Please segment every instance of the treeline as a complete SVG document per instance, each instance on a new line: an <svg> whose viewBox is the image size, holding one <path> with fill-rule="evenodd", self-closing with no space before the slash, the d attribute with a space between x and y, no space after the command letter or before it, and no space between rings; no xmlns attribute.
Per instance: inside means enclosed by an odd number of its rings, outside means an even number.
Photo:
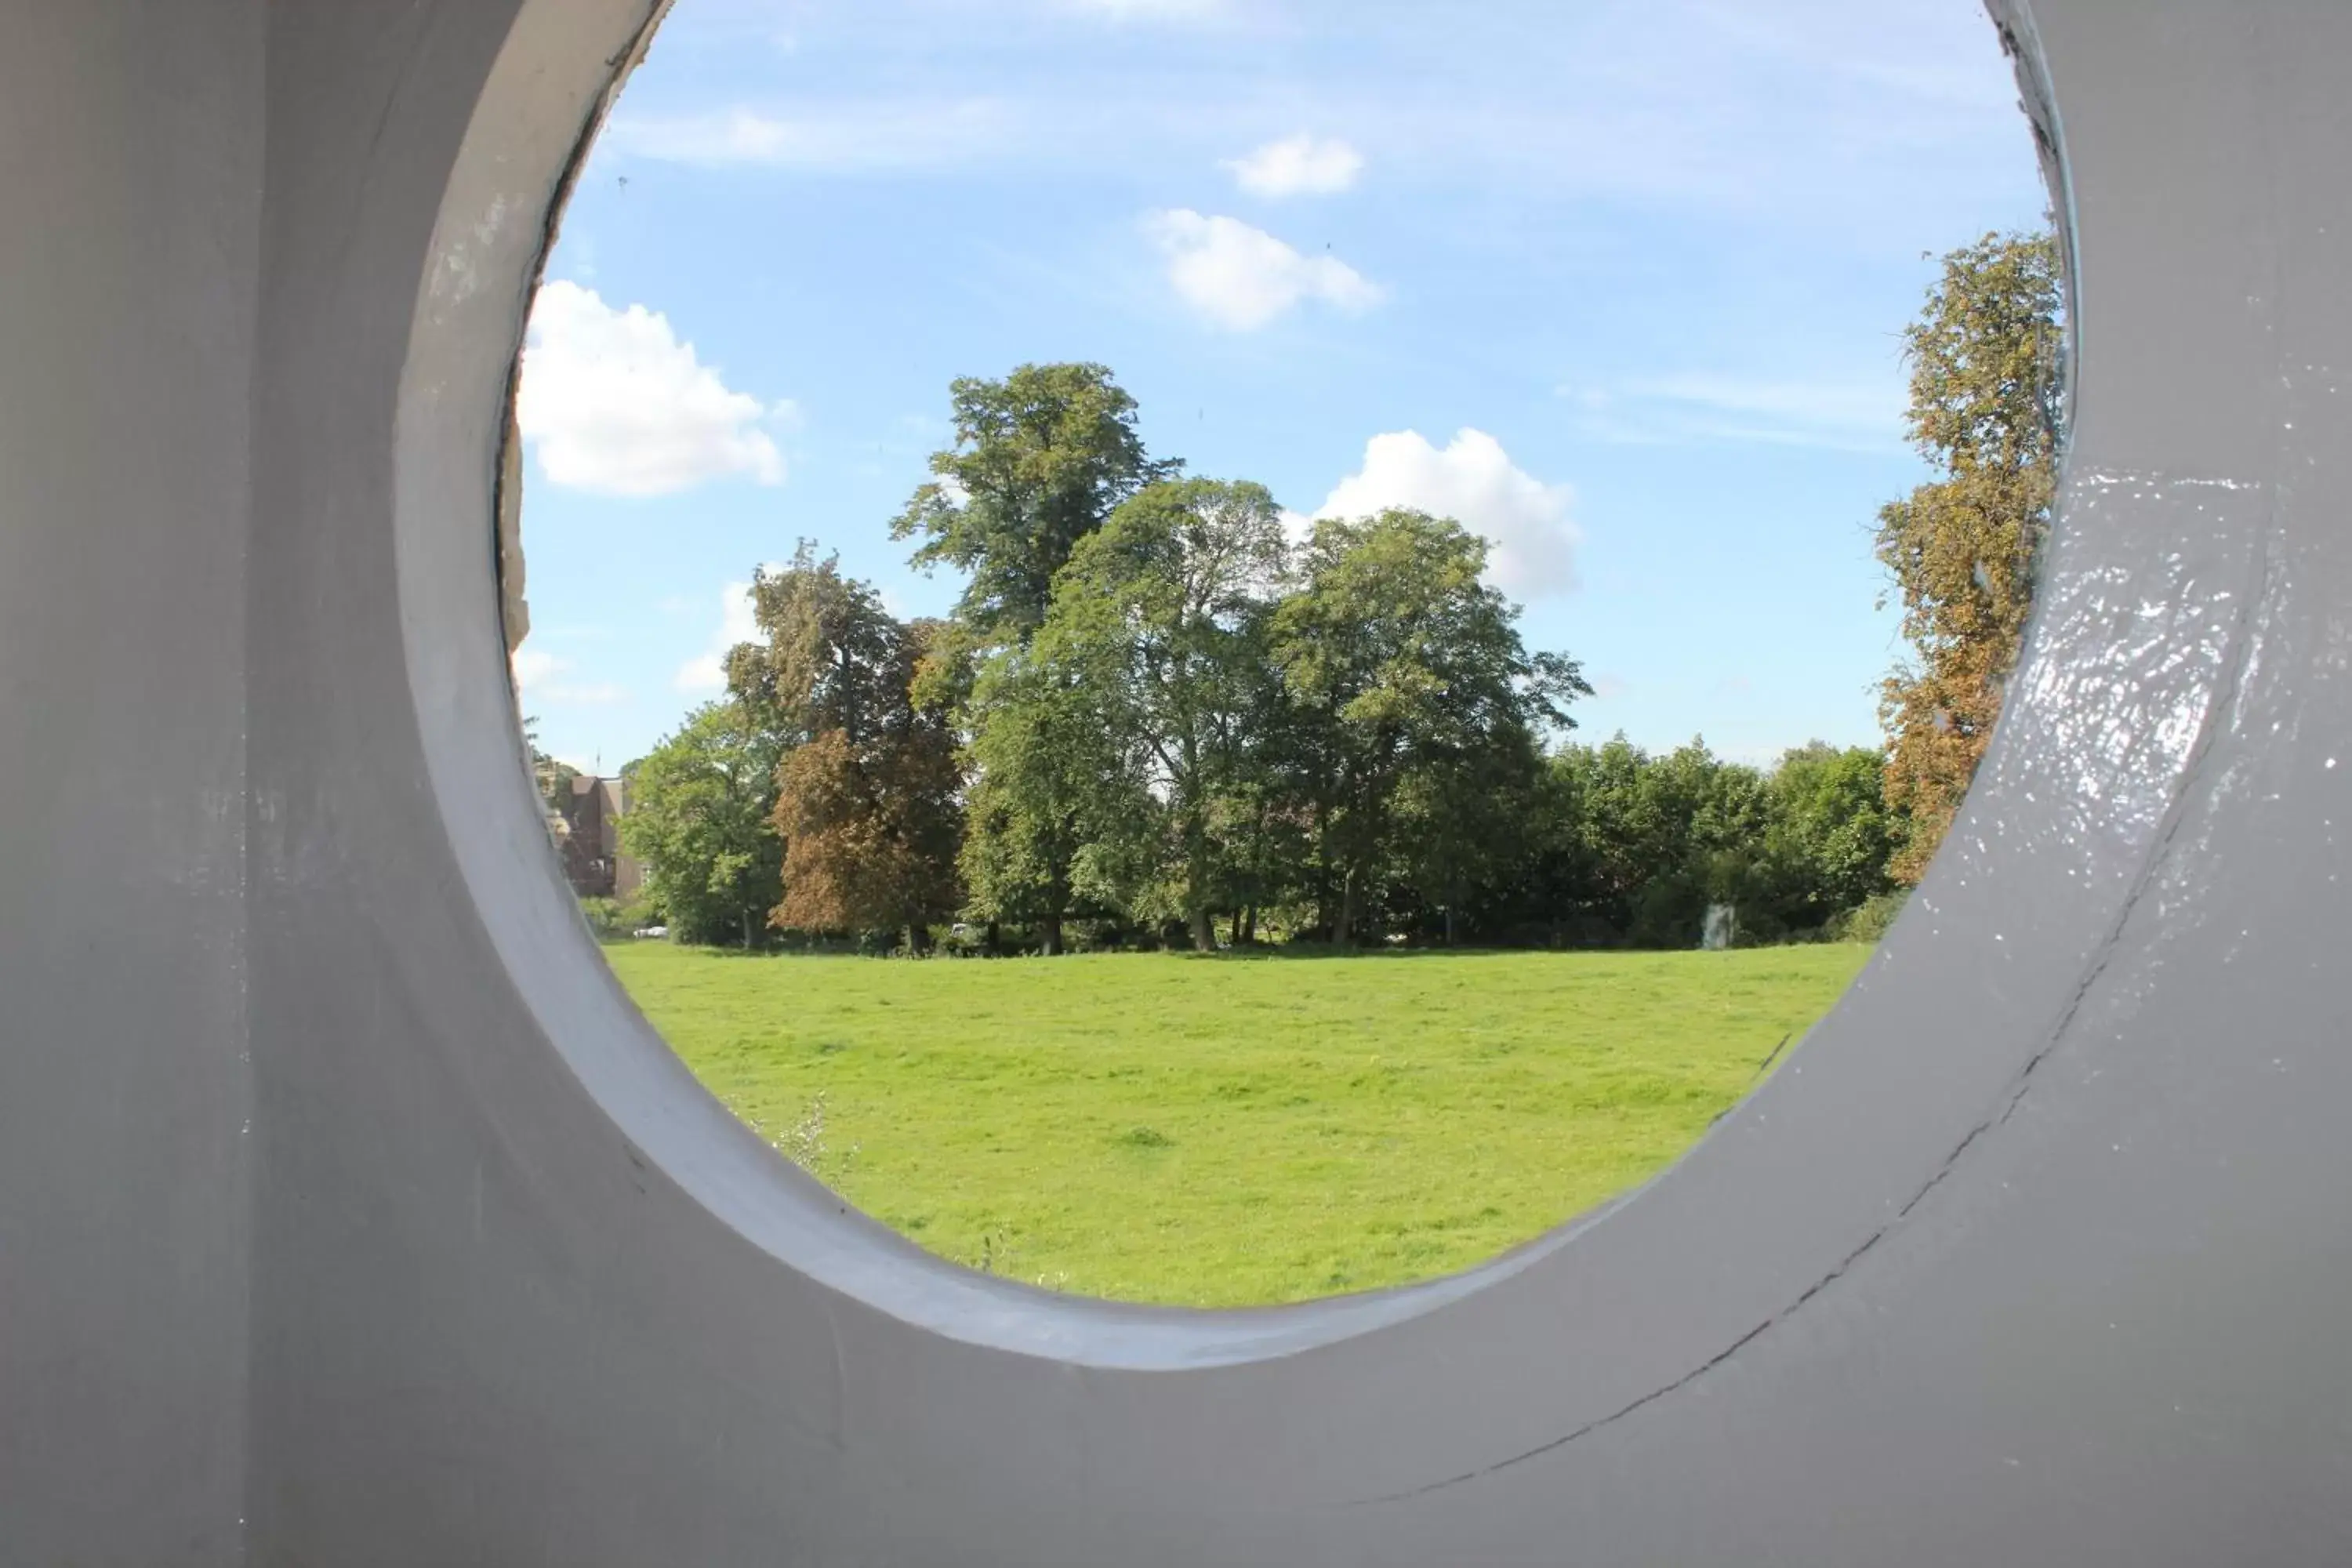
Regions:
<svg viewBox="0 0 2352 1568"><path fill-rule="evenodd" d="M634 769L625 844L648 867L650 897L682 940L750 946L832 939L927 948L942 928L979 949L1279 942L1685 946L1874 933L1935 853L1985 752L2023 635L2054 486L2064 286L2054 240L1997 235L1952 254L1906 343L1912 372L1909 434L1939 475L1881 513L1876 548L1902 605L1908 653L1882 688L1886 752L1805 747L1764 771L1716 758L1698 742L1668 754L1571 742L1573 703L1591 693L1574 659L1524 646L1517 609L1483 582L1487 544L1453 521L1408 511L1297 525L1258 484L1199 479L1144 450L1133 401L1098 364L1037 365L952 386L955 440L891 527L920 567L957 569L968 584L950 618L904 622L808 544L752 590L761 640L730 651L726 700L703 708Z"/></svg>
<svg viewBox="0 0 2352 1568"><path fill-rule="evenodd" d="M1525 647L1516 608L1483 581L1488 546L1454 521L1408 510L1318 522L1295 538L1269 492L1254 483L1194 479L1143 450L1134 404L1100 365L1045 365L954 386L957 438L894 527L923 563L959 567L970 584L950 619L906 622L809 545L752 587L761 640L728 658L729 691L632 769L627 847L648 865L650 895L682 940L732 943L884 935L920 952L947 926L980 948L1317 941L1696 945L1714 908L1753 941L1821 932L1884 893L1901 821L1885 808L1876 752L1795 752L1768 774L1690 748L1654 758L1619 740L1597 748L1565 743L1573 702L1591 692L1572 658Z"/></svg>

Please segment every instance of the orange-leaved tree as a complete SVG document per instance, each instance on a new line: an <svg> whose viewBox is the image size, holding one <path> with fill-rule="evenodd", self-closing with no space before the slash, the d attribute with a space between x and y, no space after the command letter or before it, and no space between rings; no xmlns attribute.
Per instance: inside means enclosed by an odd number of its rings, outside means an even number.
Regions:
<svg viewBox="0 0 2352 1568"><path fill-rule="evenodd" d="M1948 256L1923 313L1905 332L1911 378L1907 426L1912 442L1942 475L1881 511L1876 552L1894 578L1910 654L1883 685L1881 713L1888 747L1885 791L1889 806L1910 816L1911 829L1891 868L1902 883L1916 884L1946 835L1987 749L2024 635L2053 500L2061 428L2060 389L2065 280L2056 239L2046 234L1990 235Z"/></svg>
<svg viewBox="0 0 2352 1568"><path fill-rule="evenodd" d="M902 622L890 615L871 585L842 576L835 557L819 561L804 541L788 568L758 573L753 589L754 614L767 643L740 645L729 655L729 680L734 695L785 740L773 822L785 842L782 897L770 920L779 929L858 932L904 931L919 952L930 922L951 916L961 900L955 868L961 830L955 738L944 703L925 701L917 681L939 629L933 622Z"/></svg>

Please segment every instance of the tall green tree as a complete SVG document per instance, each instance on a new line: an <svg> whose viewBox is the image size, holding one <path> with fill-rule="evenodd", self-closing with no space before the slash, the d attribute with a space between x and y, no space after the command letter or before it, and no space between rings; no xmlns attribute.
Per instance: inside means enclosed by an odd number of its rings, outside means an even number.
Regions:
<svg viewBox="0 0 2352 1568"><path fill-rule="evenodd" d="M630 808L618 821L622 845L646 868L646 890L677 939L696 944L755 946L780 885L784 846L772 823L781 747L772 732L755 723L742 704L730 700L702 705L629 773Z"/></svg>
<svg viewBox="0 0 2352 1568"><path fill-rule="evenodd" d="M1908 428L1913 444L1941 475L1881 512L1876 547L1901 602L1909 656L1884 684L1881 711L1888 740L1887 801L1911 823L1911 837L1895 858L1895 874L1916 884L1940 844L1986 751L2022 642L2054 495L2059 444L2064 278L2057 240L2046 234L1992 235L1948 256L1922 314L1905 332L1911 374Z"/></svg>
<svg viewBox="0 0 2352 1568"><path fill-rule="evenodd" d="M1396 871L1423 904L1435 911L1436 928L1448 946L1461 941L1463 918L1484 901L1482 891L1517 880L1536 849L1544 763L1538 737L1507 722L1473 750L1443 752L1427 757L1400 783L1396 805L1401 852Z"/></svg>
<svg viewBox="0 0 2352 1568"><path fill-rule="evenodd" d="M1156 804L1136 788L1133 772L1114 741L1115 722L1098 705L1107 682L1082 678L1064 662L1043 660L1031 649L1013 647L994 656L977 675L967 710L971 734L966 755L973 772L966 798L967 827L960 861L972 914L992 924L1007 921L1034 926L1048 956L1063 951L1065 921L1080 900L1113 902L1118 870L1104 865L1106 849L1128 841L1133 819L1151 814Z"/></svg>
<svg viewBox="0 0 2352 1568"><path fill-rule="evenodd" d="M1271 613L1284 578L1286 552L1281 510L1263 486L1192 479L1156 483L1120 506L1102 530L1081 542L1058 580L1051 612L1034 646L1037 662L1087 683L1134 781L1128 794L1156 807L1124 819L1141 884L1133 905L1181 917L1197 951L1214 949L1213 910L1230 906L1240 879L1235 858L1255 818L1251 790L1271 721L1264 707L1280 688L1258 677L1267 665Z"/></svg>
<svg viewBox="0 0 2352 1568"><path fill-rule="evenodd" d="M1313 728L1300 710L1272 652L1273 629L1270 616L1265 630L1267 658L1244 671L1248 688L1237 698L1242 710L1251 716L1250 751L1245 764L1227 783L1216 801L1213 830L1221 848L1223 883L1234 910L1236 942L1246 944L1258 940L1261 915L1290 904L1314 883L1312 815L1302 782L1310 777Z"/></svg>
<svg viewBox="0 0 2352 1568"><path fill-rule="evenodd" d="M1517 610L1481 581L1489 547L1454 521L1399 509L1369 519L1318 521L1305 549L1298 589L1275 613L1271 645L1307 735L1302 785L1318 847L1325 925L1341 946L1353 942L1358 913L1396 865L1399 790L1415 769L1458 763L1567 722L1566 705L1590 690L1574 662L1555 654L1528 654L1517 628Z"/></svg>
<svg viewBox="0 0 2352 1568"><path fill-rule="evenodd" d="M894 539L920 538L913 561L927 570L945 563L969 574L956 620L984 647L1023 642L1044 622L1051 603L1054 580L1081 540L1099 528L1120 504L1152 482L1173 476L1181 464L1151 460L1138 432L1138 406L1102 364L1024 364L1002 381L961 378L951 385L955 444L930 458L931 480L920 488L891 527Z"/></svg>
<svg viewBox="0 0 2352 1568"><path fill-rule="evenodd" d="M959 900L955 869L961 830L954 733L945 710L918 695L918 682L940 630L936 623L903 623L888 614L872 586L843 576L835 558L820 559L804 541L789 568L755 576L754 616L767 640L732 649L728 661L730 685L742 705L784 741L773 821L785 844L781 898L770 918L779 929L865 931L904 930L919 951L930 922L953 911Z"/></svg>
<svg viewBox="0 0 2352 1568"><path fill-rule="evenodd" d="M1736 931L1743 920L1752 935L1781 935L1777 918L1771 916L1770 868L1765 847L1771 821L1771 797L1763 773L1755 767L1715 757L1700 740L1663 758L1660 771L1677 797L1689 803L1690 860L1687 882L1699 900L1696 926L1703 932L1708 910L1719 906L1732 910Z"/></svg>

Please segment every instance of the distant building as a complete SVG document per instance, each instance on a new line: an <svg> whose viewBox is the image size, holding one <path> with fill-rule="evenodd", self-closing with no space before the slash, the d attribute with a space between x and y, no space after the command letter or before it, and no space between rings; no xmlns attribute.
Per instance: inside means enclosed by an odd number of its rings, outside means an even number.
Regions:
<svg viewBox="0 0 2352 1568"><path fill-rule="evenodd" d="M631 900L641 890L644 879L641 864L622 851L617 823L626 808L625 781L582 775L572 777L559 794L551 812L556 842L568 881L579 897Z"/></svg>

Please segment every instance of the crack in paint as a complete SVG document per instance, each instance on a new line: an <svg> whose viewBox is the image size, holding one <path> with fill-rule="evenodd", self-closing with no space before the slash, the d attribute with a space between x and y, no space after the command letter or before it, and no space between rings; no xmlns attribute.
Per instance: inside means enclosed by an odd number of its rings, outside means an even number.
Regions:
<svg viewBox="0 0 2352 1568"><path fill-rule="evenodd" d="M1718 1126L1739 1110L1747 1101L1747 1095L1754 1090L1775 1063L1779 1060L1795 1037L1794 1032L1784 1035L1773 1049L1756 1068L1741 1098L1719 1111L1709 1122L1709 1129Z"/></svg>

